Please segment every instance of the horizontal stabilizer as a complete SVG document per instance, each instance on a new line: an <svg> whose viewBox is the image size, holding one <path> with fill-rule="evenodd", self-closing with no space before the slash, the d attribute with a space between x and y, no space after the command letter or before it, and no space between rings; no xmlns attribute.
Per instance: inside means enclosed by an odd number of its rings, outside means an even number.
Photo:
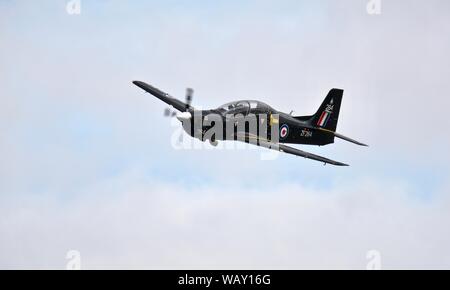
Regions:
<svg viewBox="0 0 450 290"><path fill-rule="evenodd" d="M365 144L350 138L338 133L325 129L321 128L316 128L319 130L327 133L332 134L336 137L349 142L362 146L364 146L368 147L369 146Z"/></svg>
<svg viewBox="0 0 450 290"><path fill-rule="evenodd" d="M349 142L362 146L364 146L368 147L368 145L355 140L340 134L336 133L335 132L335 137L336 137Z"/></svg>

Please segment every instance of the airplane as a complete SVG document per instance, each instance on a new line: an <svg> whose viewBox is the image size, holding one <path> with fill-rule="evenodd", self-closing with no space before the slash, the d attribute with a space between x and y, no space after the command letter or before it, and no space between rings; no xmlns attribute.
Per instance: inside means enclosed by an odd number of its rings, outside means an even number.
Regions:
<svg viewBox="0 0 450 290"><path fill-rule="evenodd" d="M153 86L141 81L133 81L132 83L147 92L176 109L179 112L172 112L167 108L165 112L165 116L174 116L183 123L183 128L189 135L202 141L209 140L212 146L217 146L218 142L228 140L240 141L248 143L253 142L255 145L317 161L337 166L348 166L350 165L284 145L288 144L301 144L322 146L334 143L335 137L361 146L369 146L340 134L336 131L343 94L343 90L332 88L315 114L306 116L296 116L278 111L263 102L251 100L244 100L228 103L215 109L205 110L197 110L191 106L193 91L189 87L186 91L186 98L185 103L179 100ZM254 117L257 129L252 131L245 122L252 119L248 117ZM216 122L226 124L221 130L212 130ZM269 130L273 134L266 134ZM211 135L208 131L214 131Z"/></svg>

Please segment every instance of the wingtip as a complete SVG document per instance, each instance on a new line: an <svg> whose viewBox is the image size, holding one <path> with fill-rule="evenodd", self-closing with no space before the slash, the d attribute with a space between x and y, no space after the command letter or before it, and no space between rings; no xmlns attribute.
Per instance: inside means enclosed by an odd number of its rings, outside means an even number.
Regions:
<svg viewBox="0 0 450 290"><path fill-rule="evenodd" d="M131 82L133 83L133 84L142 89L148 92L150 92L154 90L154 88L148 84L142 81L135 80Z"/></svg>
<svg viewBox="0 0 450 290"><path fill-rule="evenodd" d="M343 163L339 162L338 162L335 164L333 165L344 167L348 167L351 165Z"/></svg>

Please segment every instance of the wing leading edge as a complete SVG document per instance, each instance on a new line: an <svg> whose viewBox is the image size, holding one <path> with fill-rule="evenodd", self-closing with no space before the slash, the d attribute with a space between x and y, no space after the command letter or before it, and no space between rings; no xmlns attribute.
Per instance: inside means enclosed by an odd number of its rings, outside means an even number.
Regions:
<svg viewBox="0 0 450 290"><path fill-rule="evenodd" d="M322 162L327 164L331 164L337 166L348 166L350 165L340 162L336 161L317 155L304 151L295 148L280 144L278 144L279 150L279 151L310 159Z"/></svg>
<svg viewBox="0 0 450 290"><path fill-rule="evenodd" d="M172 97L168 94L144 82L140 81L133 81L133 85L134 84L144 90L161 100L166 103L172 106L176 109L182 112L185 112L190 106L187 104L179 100Z"/></svg>

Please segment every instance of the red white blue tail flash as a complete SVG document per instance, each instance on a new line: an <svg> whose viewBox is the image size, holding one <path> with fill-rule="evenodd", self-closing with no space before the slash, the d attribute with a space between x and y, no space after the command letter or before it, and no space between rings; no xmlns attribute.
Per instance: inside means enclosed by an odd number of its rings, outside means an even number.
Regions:
<svg viewBox="0 0 450 290"><path fill-rule="evenodd" d="M330 103L322 113L317 123L317 126L321 127L325 127L333 111L333 98L330 102Z"/></svg>

